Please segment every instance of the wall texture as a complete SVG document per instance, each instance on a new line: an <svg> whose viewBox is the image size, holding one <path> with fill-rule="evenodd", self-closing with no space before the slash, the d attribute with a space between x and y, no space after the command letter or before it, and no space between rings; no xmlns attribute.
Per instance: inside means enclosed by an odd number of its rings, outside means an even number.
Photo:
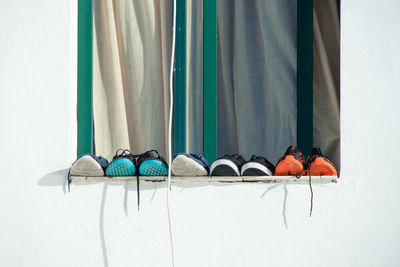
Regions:
<svg viewBox="0 0 400 267"><path fill-rule="evenodd" d="M400 4L397 0L377 1L342 1L342 177L337 185L314 186L315 202L313 217L308 218L309 192L307 185L231 185L217 186L194 184L172 186L171 201L176 266L398 266L400 262L400 181L398 175L400 160L398 156L400 79L400 23L398 19ZM1 85L0 112L0 167L0 266L169 266L170 258L164 187L152 185L143 186L141 211L137 211L135 185L74 185L70 194L65 193L65 170L73 162L76 151L76 48L76 0L35 1L21 0L0 2L0 77Z"/></svg>

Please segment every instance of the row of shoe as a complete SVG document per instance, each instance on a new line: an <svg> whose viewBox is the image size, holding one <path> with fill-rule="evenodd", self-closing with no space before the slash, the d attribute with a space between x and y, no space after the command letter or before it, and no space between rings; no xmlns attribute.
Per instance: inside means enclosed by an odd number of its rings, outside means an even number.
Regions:
<svg viewBox="0 0 400 267"><path fill-rule="evenodd" d="M285 153L278 161L276 167L264 157L253 155L250 160L246 161L242 156L237 154L231 155L226 155L218 159L210 166L206 158L199 154L195 154L179 153L174 156L171 167L173 175L178 176L256 176L269 176L273 175L282 176L290 175L337 176L337 171L332 162L323 154L319 148L315 147L306 160L302 153L293 145L288 147ZM168 166L164 159L157 151L153 150L137 155L132 154L129 150L118 150L110 164L105 158L91 154L87 154L80 156L71 167L70 174L77 176L132 176L136 175L145 176L164 176L168 175Z"/></svg>
<svg viewBox="0 0 400 267"><path fill-rule="evenodd" d="M85 154L80 156L72 165L70 171L70 175L79 176L133 176L137 175L144 176L164 176L168 175L168 167L163 157L155 150L151 150L141 154L135 155L125 148L125 150L119 149L113 159L110 163L104 157L91 154Z"/></svg>
<svg viewBox="0 0 400 267"><path fill-rule="evenodd" d="M201 155L191 154L186 154L182 153L175 157L172 166L172 172L178 176L203 176L207 175L216 176L269 176L273 175L280 176L299 176L303 175L320 176L337 176L337 171L332 162L329 158L322 154L320 148L314 147L306 160L302 153L293 145L288 147L285 153L278 161L276 167L264 157L253 155L250 160L246 161L241 155L236 154L230 155L226 155L218 159L209 167L208 162Z"/></svg>

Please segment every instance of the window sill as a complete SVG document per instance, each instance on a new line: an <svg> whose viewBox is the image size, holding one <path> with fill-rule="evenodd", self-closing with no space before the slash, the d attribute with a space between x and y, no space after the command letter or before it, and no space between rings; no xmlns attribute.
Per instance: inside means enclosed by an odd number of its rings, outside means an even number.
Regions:
<svg viewBox="0 0 400 267"><path fill-rule="evenodd" d="M304 184L309 184L309 176L301 176L299 179L294 176L242 176L236 177L214 176L200 176L194 177L172 176L171 179L171 183L199 182L202 183L281 183ZM86 176L71 176L70 178L72 183L81 184L107 182L136 182L136 176L109 177L107 176L92 177ZM337 183L338 177L334 176L312 176L310 181L314 184L318 184ZM139 176L140 182L154 183L167 182L167 176Z"/></svg>

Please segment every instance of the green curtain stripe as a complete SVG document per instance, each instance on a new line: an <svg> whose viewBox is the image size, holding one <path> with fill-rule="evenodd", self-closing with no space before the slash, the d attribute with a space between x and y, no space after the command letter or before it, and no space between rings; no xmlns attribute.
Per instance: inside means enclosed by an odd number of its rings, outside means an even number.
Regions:
<svg viewBox="0 0 400 267"><path fill-rule="evenodd" d="M85 153L89 153L93 152L93 136L92 95L92 0L78 0L78 66L77 85L78 89L77 108L77 116L78 128L77 152L78 156Z"/></svg>
<svg viewBox="0 0 400 267"><path fill-rule="evenodd" d="M203 115L203 131L204 137L203 136L204 155L211 163L216 159L217 155L217 0L204 0L204 76Z"/></svg>
<svg viewBox="0 0 400 267"><path fill-rule="evenodd" d="M302 0L297 2L297 147L304 153L308 153L311 151L313 144L313 0Z"/></svg>
<svg viewBox="0 0 400 267"><path fill-rule="evenodd" d="M174 70L174 111L173 115L174 153L182 152L186 152L186 0L177 0L176 29L175 63Z"/></svg>

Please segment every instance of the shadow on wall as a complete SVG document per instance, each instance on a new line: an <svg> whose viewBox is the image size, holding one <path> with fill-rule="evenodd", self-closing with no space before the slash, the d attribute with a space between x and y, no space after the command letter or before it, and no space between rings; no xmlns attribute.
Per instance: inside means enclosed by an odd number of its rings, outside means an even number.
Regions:
<svg viewBox="0 0 400 267"><path fill-rule="evenodd" d="M41 186L52 187L62 187L64 194L66 194L68 185L67 178L69 170L69 168L65 169L63 169L53 172L47 174L40 178L40 179L37 184Z"/></svg>
<svg viewBox="0 0 400 267"><path fill-rule="evenodd" d="M99 222L99 230L104 266L108 267L108 258L105 233L104 228L104 224L105 210L108 186L124 186L124 198L123 205L126 216L128 216L128 197L129 191L137 192L137 184L134 182L117 182L113 183L105 182L104 183L100 207ZM65 195L68 190L68 182L67 180L69 168L66 169L63 169L49 173L40 178L36 185L48 187L61 187ZM286 209L288 192L286 184L274 184L268 187L260 197L264 198L267 193L277 188L281 185L284 187L284 192L282 212L283 222L286 229L288 229L288 225L286 215ZM211 186L223 186L225 187L229 185L234 186L232 183L224 183L212 185L196 182L185 183L177 183L173 185L181 189L175 192L180 193L188 188ZM146 183L140 185L139 191L154 190L150 200L153 201L158 189L166 187L166 183ZM76 186L89 185L87 184L73 184Z"/></svg>
<svg viewBox="0 0 400 267"><path fill-rule="evenodd" d="M282 212L283 222L286 229L288 229L288 226L286 214L287 198L288 194L287 185L286 183L283 183L284 191L284 195L282 208ZM271 186L267 188L261 196L261 198L265 198L263 197L270 191L274 189L275 189L281 185L282 185L281 183L277 183L277 184Z"/></svg>

